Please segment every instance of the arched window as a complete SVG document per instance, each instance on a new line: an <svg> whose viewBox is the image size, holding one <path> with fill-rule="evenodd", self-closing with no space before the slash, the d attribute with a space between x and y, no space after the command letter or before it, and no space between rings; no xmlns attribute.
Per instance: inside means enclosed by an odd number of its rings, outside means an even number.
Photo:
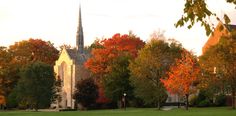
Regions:
<svg viewBox="0 0 236 116"><path fill-rule="evenodd" d="M66 73L67 75L66 71L67 73L67 66L66 62L63 61L61 64L61 69L60 73L61 71L60 78L61 76L62 85L64 85L64 81L67 76Z"/></svg>

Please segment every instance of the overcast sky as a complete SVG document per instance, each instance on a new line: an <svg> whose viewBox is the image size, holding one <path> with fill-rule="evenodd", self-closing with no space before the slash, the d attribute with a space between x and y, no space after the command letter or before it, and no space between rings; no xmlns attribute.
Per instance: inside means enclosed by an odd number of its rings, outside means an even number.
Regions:
<svg viewBox="0 0 236 116"><path fill-rule="evenodd" d="M81 0L83 29L84 28L85 45L89 45L97 38L110 37L116 33L126 34L130 30L131 30L144 41L148 40L151 33L156 30L164 30L167 38L173 38L182 43L185 48L192 50L197 54L201 54L201 49L208 38L205 34L205 30L199 24L195 25L190 31L185 27L179 28L175 28L174 25L181 16L184 4L184 0ZM75 46L75 38L78 22L79 0L0 0L0 46L8 46L14 44L14 42L31 38L40 38L46 41L50 41L55 44L56 47L63 44L70 44L71 46ZM221 18L224 13L228 13L231 19L233 24L236 24L236 11L233 6L225 3L225 0L207 0L209 7L215 11Z"/></svg>

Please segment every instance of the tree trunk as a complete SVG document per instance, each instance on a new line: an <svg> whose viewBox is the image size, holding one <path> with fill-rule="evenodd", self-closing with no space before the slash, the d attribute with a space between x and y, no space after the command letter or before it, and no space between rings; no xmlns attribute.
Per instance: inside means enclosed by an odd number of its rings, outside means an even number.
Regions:
<svg viewBox="0 0 236 116"><path fill-rule="evenodd" d="M180 102L178 100L178 108L180 108Z"/></svg>
<svg viewBox="0 0 236 116"><path fill-rule="evenodd" d="M189 94L186 94L186 110L188 110L189 105L189 101L188 100Z"/></svg>
<svg viewBox="0 0 236 116"><path fill-rule="evenodd" d="M159 99L157 104L158 110L161 110L160 102Z"/></svg>
<svg viewBox="0 0 236 116"><path fill-rule="evenodd" d="M35 106L35 111L38 112L38 103L36 103Z"/></svg>
<svg viewBox="0 0 236 116"><path fill-rule="evenodd" d="M235 88L232 88L232 109L235 109Z"/></svg>
<svg viewBox="0 0 236 116"><path fill-rule="evenodd" d="M180 103L179 94L178 97L178 108L180 108Z"/></svg>

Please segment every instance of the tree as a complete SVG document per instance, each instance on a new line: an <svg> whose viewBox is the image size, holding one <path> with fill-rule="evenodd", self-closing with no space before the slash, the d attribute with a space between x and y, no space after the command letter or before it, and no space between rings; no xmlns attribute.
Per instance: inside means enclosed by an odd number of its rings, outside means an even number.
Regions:
<svg viewBox="0 0 236 116"><path fill-rule="evenodd" d="M176 59L176 64L171 67L167 75L167 78L165 79L161 79L161 80L168 91L169 92L173 94L176 94L181 95L186 97L186 110L188 110L188 106L189 102L188 103L188 98L191 93L196 92L196 87L195 89L194 84L197 80L197 76L198 76L200 72L200 68L198 64L197 63L197 59L189 52L185 50L183 50L182 54L180 59Z"/></svg>
<svg viewBox="0 0 236 116"><path fill-rule="evenodd" d="M39 107L47 107L51 104L54 93L54 87L55 79L53 70L51 66L47 64L40 62L33 62L35 63L28 64L25 68L21 70L21 77L17 84L16 90L17 92L17 98L19 102L20 100L21 105L28 106L32 107L33 108L37 111Z"/></svg>
<svg viewBox="0 0 236 116"><path fill-rule="evenodd" d="M2 46L1 48L0 46L0 96L2 96L4 98L5 106L8 100L5 99L7 99L9 95L12 91L16 84L18 77L19 79L18 73L17 75L18 70L15 66L10 63L13 58L12 56L13 56L11 52L9 52L7 48Z"/></svg>
<svg viewBox="0 0 236 116"><path fill-rule="evenodd" d="M97 86L92 78L89 78L79 81L78 82L76 85L76 90L73 96L77 103L81 104L81 105L86 108L85 109L96 103L96 99L98 98L98 86Z"/></svg>
<svg viewBox="0 0 236 116"><path fill-rule="evenodd" d="M236 82L236 60L235 62L236 56L236 35L234 31L232 34L232 36L228 37L222 37L219 42L219 43L214 46L212 46L208 49L207 50L205 54L200 57L200 64L201 66L204 70L205 71L203 80L204 79L207 80L206 86L207 88L209 84L216 82L224 82L222 83L225 84L230 88L227 88L231 91L232 99L232 108L235 109L235 100ZM223 91L224 89L224 85L220 84L216 86L220 87L218 86L223 87Z"/></svg>
<svg viewBox="0 0 236 116"><path fill-rule="evenodd" d="M62 44L64 45L60 45L59 47L61 52L63 49L63 48L70 49L75 49L70 45Z"/></svg>
<svg viewBox="0 0 236 116"><path fill-rule="evenodd" d="M146 44L144 48L139 51L138 56L135 60L130 62L129 68L131 75L130 82L131 80L133 87L134 85L134 92L136 96L142 99L147 103L153 103L157 104L158 108L159 110L161 106L161 103L165 101L167 97L165 88L164 87L160 80L167 73L165 72L169 70L170 65L174 63L176 58L180 57L180 54L182 50L182 46L179 44L173 41L167 41L163 39L156 38L152 38L151 41Z"/></svg>
<svg viewBox="0 0 236 116"><path fill-rule="evenodd" d="M112 38L105 39L101 41L97 42L93 45L92 54L92 58L88 59L85 65L93 74L97 76L95 80L99 83L99 87L104 88L107 97L114 101L118 101L121 100L121 94L122 96L124 92L129 92L131 86L129 84L129 71L127 68L130 60L134 59L137 55L139 49L143 47L145 43L137 37L131 33L129 35L125 34L124 35L118 34L113 35ZM132 95L131 93L127 93L128 95ZM116 88L114 91L114 87Z"/></svg>
<svg viewBox="0 0 236 116"><path fill-rule="evenodd" d="M6 94L7 96L10 90L9 89L9 85L11 85L12 81L9 77L8 79L7 76L9 73L9 68L8 63L10 62L11 58L11 56L9 52L8 52L6 47L1 46L0 49L0 96L2 96L6 97Z"/></svg>
<svg viewBox="0 0 236 116"><path fill-rule="evenodd" d="M0 110L5 108L2 107L5 106L6 102L6 100L4 96L0 95Z"/></svg>
<svg viewBox="0 0 236 116"><path fill-rule="evenodd" d="M4 96L7 98L14 88L17 83L17 82L20 77L19 73L20 69L26 66L26 65L36 61L41 61L48 64L53 65L57 59L58 57L58 51L53 45L51 42L46 42L40 39L28 39L30 40L25 40L18 42L17 42L13 45L9 46L9 48L3 47L0 48L0 67L1 71L0 72L0 87L4 92Z"/></svg>
<svg viewBox="0 0 236 116"><path fill-rule="evenodd" d="M114 60L112 65L111 66L112 72L108 73L103 79L103 83L105 88L105 95L111 100L118 103L118 104L122 101L120 101L123 96L124 92L125 93L127 94L126 98L132 98L133 96L133 88L130 83L129 78L130 76L128 68L129 62L130 57L123 55L125 56L120 56L115 59Z"/></svg>
<svg viewBox="0 0 236 116"><path fill-rule="evenodd" d="M185 0L185 6L183 10L183 12L184 12L182 16L175 25L177 27L182 26L186 24L188 24L188 28L190 29L196 22L200 22L202 27L203 25L205 29L206 30L206 34L209 35L212 31L213 28L212 25L209 20L211 16L217 17L216 18L218 21L219 19L216 14L208 9L207 6L206 0ZM224 22L227 24L231 23L230 22L230 20L226 13L225 15L224 13ZM236 5L236 1L234 0L224 0L228 3Z"/></svg>
<svg viewBox="0 0 236 116"><path fill-rule="evenodd" d="M98 39L95 39L93 43L89 46L85 47L86 51L89 51L87 52L91 53L93 49L99 49L100 47L100 49L104 47L101 45L101 40L97 38Z"/></svg>
<svg viewBox="0 0 236 116"><path fill-rule="evenodd" d="M125 34L124 35L116 34L112 36L112 38L101 40L97 46L100 45L104 47L98 47L92 50L92 57L86 61L85 66L93 72L93 73L102 75L107 73L111 71L109 67L110 64L112 63L113 59L117 58L118 56L123 54L123 52L125 52L129 54L133 57L136 57L137 55L138 50L143 47L145 43L137 37L133 35L129 35Z"/></svg>
<svg viewBox="0 0 236 116"><path fill-rule="evenodd" d="M221 93L221 94L225 94L224 90L225 92L226 90L228 85L225 78L223 77L225 76L220 68L217 67L221 67L222 63L220 60L221 59L218 55L218 50L216 50L216 48L212 46L213 47L209 47L205 53L201 56L199 58L199 63L202 70L201 79L200 77L198 88L204 91L207 91L207 96L211 99L213 100L215 97L215 95Z"/></svg>
<svg viewBox="0 0 236 116"><path fill-rule="evenodd" d="M51 42L46 42L40 39L34 39L30 38L29 40L25 40L18 42L17 42L9 47L9 51L13 53L13 58L12 62L18 65L24 65L35 61L39 61L43 62L47 64L54 65L55 61L58 59L59 53L57 49L55 48Z"/></svg>
<svg viewBox="0 0 236 116"><path fill-rule="evenodd" d="M55 104L59 104L62 100L61 91L62 93L62 81L59 76L55 79L54 85L52 86L54 86L52 92L53 90L52 103L53 105L55 103ZM58 102L56 103L54 102Z"/></svg>

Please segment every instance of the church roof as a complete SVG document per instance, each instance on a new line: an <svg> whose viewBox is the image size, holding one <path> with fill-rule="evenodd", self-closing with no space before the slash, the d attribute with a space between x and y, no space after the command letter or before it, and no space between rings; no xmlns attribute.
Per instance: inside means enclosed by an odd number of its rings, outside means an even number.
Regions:
<svg viewBox="0 0 236 116"><path fill-rule="evenodd" d="M70 58L75 59L76 59L77 56L76 51L75 49L66 49L67 52L70 57Z"/></svg>
<svg viewBox="0 0 236 116"><path fill-rule="evenodd" d="M225 24L224 26L226 27L228 31L233 32L231 31L236 30L236 25L232 25L228 24L228 25Z"/></svg>
<svg viewBox="0 0 236 116"><path fill-rule="evenodd" d="M84 50L84 40L83 31L82 22L81 11L81 7L79 7L79 19L76 35L76 48L74 49L72 49L64 47L63 50L65 50L65 52L69 55L70 59L71 59L75 61L75 64L80 64L80 65L84 63L89 56L88 53L87 54Z"/></svg>
<svg viewBox="0 0 236 116"><path fill-rule="evenodd" d="M70 58L74 60L75 62L75 64L82 64L87 60L87 56L89 56L83 53L79 53L76 49L65 49L67 52Z"/></svg>

